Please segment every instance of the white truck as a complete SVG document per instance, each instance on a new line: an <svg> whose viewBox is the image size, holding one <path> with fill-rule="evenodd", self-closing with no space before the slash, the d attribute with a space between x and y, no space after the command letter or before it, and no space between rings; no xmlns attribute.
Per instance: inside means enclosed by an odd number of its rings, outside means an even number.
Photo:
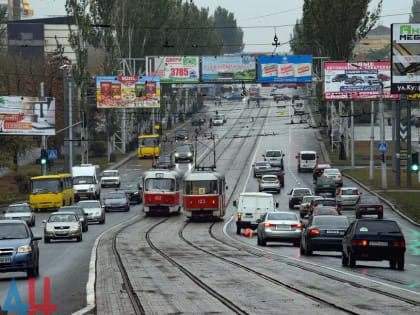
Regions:
<svg viewBox="0 0 420 315"><path fill-rule="evenodd" d="M86 164L81 165L72 167L73 185L76 202L82 198L93 199L99 199L101 191L100 178L100 169L98 165Z"/></svg>
<svg viewBox="0 0 420 315"><path fill-rule="evenodd" d="M241 193L238 201L234 201L233 205L237 208L237 217L236 221L237 233L239 236L242 228L249 228L255 230L258 226L257 220L261 218L264 214L271 211L275 211L276 208L278 208L278 203L276 203L272 194L265 193L249 192L244 192L246 193Z"/></svg>

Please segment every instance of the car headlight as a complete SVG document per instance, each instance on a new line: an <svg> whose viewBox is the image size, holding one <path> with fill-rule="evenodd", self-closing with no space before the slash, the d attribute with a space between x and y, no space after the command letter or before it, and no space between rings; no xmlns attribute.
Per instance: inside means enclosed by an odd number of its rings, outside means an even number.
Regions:
<svg viewBox="0 0 420 315"><path fill-rule="evenodd" d="M137 195L140 193L136 191L132 194Z"/></svg>
<svg viewBox="0 0 420 315"><path fill-rule="evenodd" d="M32 250L31 246L29 245L23 245L24 246L20 246L18 249L17 253L24 253L31 252Z"/></svg>
<svg viewBox="0 0 420 315"><path fill-rule="evenodd" d="M175 153L175 157L179 157L179 154L177 153Z"/></svg>
<svg viewBox="0 0 420 315"><path fill-rule="evenodd" d="M192 156L192 153L188 153L187 156L190 157Z"/></svg>
<svg viewBox="0 0 420 315"><path fill-rule="evenodd" d="M47 225L46 227L46 231L49 232L53 232L54 230L52 226Z"/></svg>
<svg viewBox="0 0 420 315"><path fill-rule="evenodd" d="M73 226L70 228L71 229L69 230L74 232L79 230L79 227L77 226Z"/></svg>

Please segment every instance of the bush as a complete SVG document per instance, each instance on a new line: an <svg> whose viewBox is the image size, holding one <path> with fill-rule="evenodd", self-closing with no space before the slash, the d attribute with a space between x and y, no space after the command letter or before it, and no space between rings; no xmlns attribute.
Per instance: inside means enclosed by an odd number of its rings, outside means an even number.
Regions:
<svg viewBox="0 0 420 315"><path fill-rule="evenodd" d="M105 155L107 148L106 143L103 141L96 141L90 144L90 152L92 152L94 157L102 157Z"/></svg>

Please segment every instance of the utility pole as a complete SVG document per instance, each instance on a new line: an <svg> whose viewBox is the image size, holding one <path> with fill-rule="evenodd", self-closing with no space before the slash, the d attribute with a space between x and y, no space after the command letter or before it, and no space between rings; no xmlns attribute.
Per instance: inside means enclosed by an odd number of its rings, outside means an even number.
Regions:
<svg viewBox="0 0 420 315"><path fill-rule="evenodd" d="M372 180L374 179L374 110L375 106L374 105L374 101L371 101L371 127L370 146L370 162L369 175L369 179Z"/></svg>
<svg viewBox="0 0 420 315"><path fill-rule="evenodd" d="M355 131L354 124L354 102L355 101L351 100L351 167L354 168L355 166L355 158L354 153L355 149L354 144Z"/></svg>
<svg viewBox="0 0 420 315"><path fill-rule="evenodd" d="M411 173L412 156L411 155L411 100L407 100L407 150L407 188L409 188L412 186Z"/></svg>
<svg viewBox="0 0 420 315"><path fill-rule="evenodd" d="M72 73L70 70L69 75L69 80L68 84L69 90L68 103L69 123L69 135L68 139L69 157L69 172L73 171L72 170L73 162L73 129L72 125L73 125L72 101L73 83Z"/></svg>
<svg viewBox="0 0 420 315"><path fill-rule="evenodd" d="M381 82L380 91L379 107L380 121L380 133L381 143L385 143L385 129L384 114L383 93L383 85ZM382 156L381 167L382 185L382 189L387 189L387 173L386 162L385 153L383 153Z"/></svg>
<svg viewBox="0 0 420 315"><path fill-rule="evenodd" d="M40 85L40 86L41 101L45 101L44 100L45 95L44 82L41 82ZM47 150L46 136L44 135L41 140L41 153L42 151L43 150ZM42 164L41 167L42 174L44 177L47 173L47 164ZM39 106L43 106L42 104Z"/></svg>

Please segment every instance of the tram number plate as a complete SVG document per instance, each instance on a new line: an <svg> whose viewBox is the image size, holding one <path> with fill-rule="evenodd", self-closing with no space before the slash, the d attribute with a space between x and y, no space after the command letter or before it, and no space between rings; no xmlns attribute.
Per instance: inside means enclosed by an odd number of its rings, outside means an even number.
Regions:
<svg viewBox="0 0 420 315"><path fill-rule="evenodd" d="M371 246L388 246L388 242L374 241L370 241L369 244Z"/></svg>
<svg viewBox="0 0 420 315"><path fill-rule="evenodd" d="M2 257L4 258L0 258L0 264L7 264L11 263L11 258L9 257Z"/></svg>
<svg viewBox="0 0 420 315"><path fill-rule="evenodd" d="M206 203L205 199L199 199L197 200L198 204L205 204Z"/></svg>
<svg viewBox="0 0 420 315"><path fill-rule="evenodd" d="M155 200L161 200L161 196L155 196Z"/></svg>
<svg viewBox="0 0 420 315"><path fill-rule="evenodd" d="M276 225L276 230L289 230L292 228L288 225L279 224L281 225Z"/></svg>

